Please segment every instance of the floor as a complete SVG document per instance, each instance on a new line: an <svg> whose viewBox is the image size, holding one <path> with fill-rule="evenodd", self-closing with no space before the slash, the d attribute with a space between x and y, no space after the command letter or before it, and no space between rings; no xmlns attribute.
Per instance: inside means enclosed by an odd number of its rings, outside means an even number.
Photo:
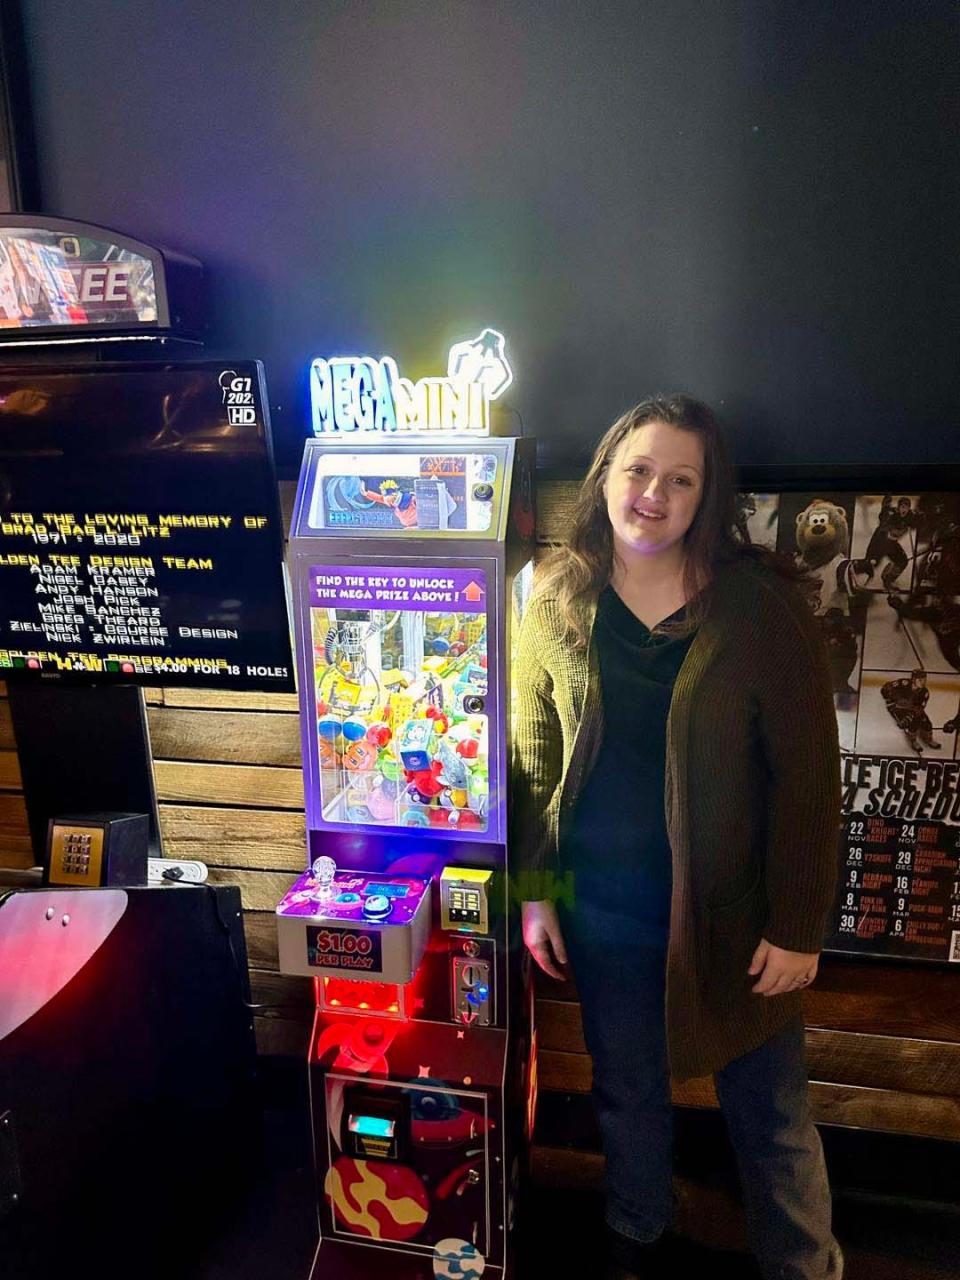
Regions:
<svg viewBox="0 0 960 1280"><path fill-rule="evenodd" d="M180 1280L306 1280L314 1246L315 1200L308 1152L289 1115L275 1118L265 1149L266 1168L271 1171L253 1192L248 1210L233 1215L233 1224L190 1268L179 1271ZM960 1280L960 1210L935 1202L911 1203L873 1191L859 1195L849 1191L839 1195L835 1209L835 1227L846 1254L845 1280ZM517 1270L518 1280L544 1280L548 1277L599 1276L596 1248L602 1217L602 1200L596 1193L531 1187L527 1195ZM759 1275L747 1254L703 1250L704 1280L752 1280ZM717 1212L716 1205L726 1203L713 1188L703 1187L704 1214ZM956 1201L960 1202L960 1155L957 1151Z"/></svg>
<svg viewBox="0 0 960 1280"><path fill-rule="evenodd" d="M234 1184L191 1186L189 1177L158 1171L157 1185L141 1189L150 1210L147 1230L133 1227L131 1216L103 1203L98 1214L87 1214L88 1239L72 1230L67 1240L48 1230L20 1250L0 1249L1 1280L87 1280L263 1280L307 1280L315 1243L315 1198L305 1124L300 1111L267 1112L254 1170ZM860 1195L846 1191L838 1197L835 1213L836 1230L847 1256L846 1280L960 1280L960 1212L942 1203L911 1203L873 1191ZM603 1207L598 1193L531 1187L524 1206L517 1273L518 1280L601 1276L596 1250ZM746 1254L703 1250L703 1280L754 1280L758 1275ZM707 1236L730 1202L729 1191L703 1187L703 1225ZM680 1268L668 1267L665 1274L677 1276Z"/></svg>

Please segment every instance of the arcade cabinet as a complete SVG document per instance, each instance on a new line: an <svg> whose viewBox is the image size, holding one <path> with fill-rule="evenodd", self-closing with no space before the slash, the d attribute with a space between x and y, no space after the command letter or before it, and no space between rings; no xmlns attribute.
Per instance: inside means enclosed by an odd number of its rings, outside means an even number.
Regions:
<svg viewBox="0 0 960 1280"><path fill-rule="evenodd" d="M0 216L0 530L0 675L9 693L34 853L48 880L44 888L0 892L0 1272L17 1276L147 1274L158 1251L207 1219L256 1148L255 1048L239 891L231 886L146 885L147 853L162 852L143 688L171 685L210 689L292 689L292 664L282 564L283 545L262 374L257 363L199 361L201 264L96 226L6 213Z"/></svg>
<svg viewBox="0 0 960 1280"><path fill-rule="evenodd" d="M505 1275L536 1072L530 989L521 972L518 905L511 897L507 840L507 798L510 650L532 574L532 441L504 438L458 440L393 436L378 442L313 438L306 445L292 527L291 553L307 818L308 867L277 907L281 970L314 978L317 1010L309 1052L309 1079L321 1238L312 1278Z"/></svg>

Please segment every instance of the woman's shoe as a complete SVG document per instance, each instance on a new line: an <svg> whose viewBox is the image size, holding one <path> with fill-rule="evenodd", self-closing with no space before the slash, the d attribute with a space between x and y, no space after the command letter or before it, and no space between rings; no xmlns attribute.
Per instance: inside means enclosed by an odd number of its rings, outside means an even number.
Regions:
<svg viewBox="0 0 960 1280"><path fill-rule="evenodd" d="M605 1251L608 1265L607 1280L646 1280L654 1274L652 1269L661 1257L663 1252L662 1236L650 1242L640 1241L625 1235L606 1224L604 1228Z"/></svg>

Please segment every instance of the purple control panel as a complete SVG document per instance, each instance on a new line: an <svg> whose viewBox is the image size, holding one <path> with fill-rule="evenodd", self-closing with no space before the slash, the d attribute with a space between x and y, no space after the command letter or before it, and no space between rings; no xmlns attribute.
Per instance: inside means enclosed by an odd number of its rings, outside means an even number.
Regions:
<svg viewBox="0 0 960 1280"><path fill-rule="evenodd" d="M320 897L320 882L310 870L298 878L279 904L277 914L284 916L318 917L357 924L388 923L392 925L406 925L411 923L424 896L429 890L430 878L400 875L369 876L348 871L338 871L333 878L329 896Z"/></svg>

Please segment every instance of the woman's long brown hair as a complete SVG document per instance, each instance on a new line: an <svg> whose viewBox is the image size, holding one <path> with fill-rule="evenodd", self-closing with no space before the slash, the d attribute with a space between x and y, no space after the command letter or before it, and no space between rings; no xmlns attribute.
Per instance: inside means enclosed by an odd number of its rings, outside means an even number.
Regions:
<svg viewBox="0 0 960 1280"><path fill-rule="evenodd" d="M762 561L782 575L802 582L803 573L791 560L766 548L742 543L735 531L736 491L733 468L721 425L708 405L681 393L651 396L630 409L607 430L596 449L573 510L569 536L563 545L549 555L537 576L537 593L555 596L567 626L569 642L575 647L586 646L591 612L601 591L610 582L614 566L614 543L603 487L612 458L625 438L645 423L660 422L697 434L702 442L704 459L703 487L700 504L684 539L685 554L683 584L687 608L680 630L691 630L702 622L709 600L709 586L721 565L743 557Z"/></svg>

